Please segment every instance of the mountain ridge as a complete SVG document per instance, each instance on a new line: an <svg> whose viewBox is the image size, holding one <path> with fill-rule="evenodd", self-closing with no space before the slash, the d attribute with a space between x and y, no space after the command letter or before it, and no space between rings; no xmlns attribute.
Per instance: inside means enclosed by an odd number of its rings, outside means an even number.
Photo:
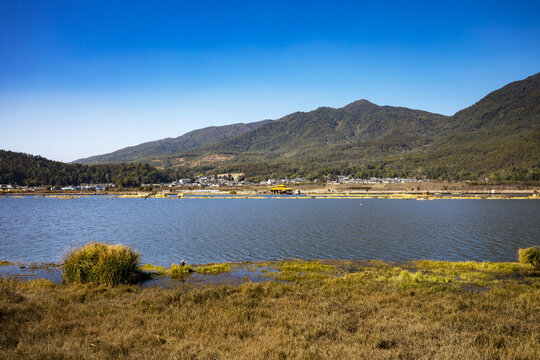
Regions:
<svg viewBox="0 0 540 360"><path fill-rule="evenodd" d="M374 167L399 175L405 174L453 179L481 176L488 174L512 178L518 172L540 173L540 146L535 136L540 130L540 72L525 79L510 83L488 94L476 103L449 116L401 107L381 106L364 99L355 101L340 108L323 107L307 112L294 112L279 119L260 123L253 129L195 146L177 153L162 154L137 159L159 167L170 167L197 168L205 171L228 172L245 172L249 174L309 174L314 176L322 171L343 172L352 169L360 174Z"/></svg>
<svg viewBox="0 0 540 360"><path fill-rule="evenodd" d="M89 164L110 163L135 162L137 161L142 162L146 159L156 156L171 155L222 140L228 137L240 135L241 133L252 130L272 120L263 120L250 123L239 123L221 126L211 126L191 131L175 138L167 138L146 142L136 145L123 148L113 152L79 159L72 161L71 163Z"/></svg>

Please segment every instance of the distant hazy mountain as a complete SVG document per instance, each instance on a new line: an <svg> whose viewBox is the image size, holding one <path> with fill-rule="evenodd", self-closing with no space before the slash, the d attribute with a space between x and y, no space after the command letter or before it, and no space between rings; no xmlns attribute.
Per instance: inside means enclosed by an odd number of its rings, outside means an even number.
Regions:
<svg viewBox="0 0 540 360"><path fill-rule="evenodd" d="M192 131L175 138L167 138L160 140L143 143L138 145L124 148L111 153L76 160L72 163L90 164L105 163L140 162L147 162L157 157L175 154L198 147L208 145L227 138L239 135L243 133L257 128L267 123L272 120L264 120L262 121L245 124L241 123L223 126L214 126Z"/></svg>

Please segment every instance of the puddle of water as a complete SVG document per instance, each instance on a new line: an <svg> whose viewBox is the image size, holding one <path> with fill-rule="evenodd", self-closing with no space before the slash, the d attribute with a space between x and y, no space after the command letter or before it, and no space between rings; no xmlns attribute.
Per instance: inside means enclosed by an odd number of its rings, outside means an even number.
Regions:
<svg viewBox="0 0 540 360"><path fill-rule="evenodd" d="M169 276L159 276L143 281L140 285L143 287L163 287L167 288L176 287L180 285L191 285L200 286L209 284L216 285L238 285L245 282L261 282L271 280L264 271L271 272L276 270L263 267L259 268L239 266L233 266L229 272L214 275L210 274L205 274L193 273L184 277L176 278L172 278Z"/></svg>
<svg viewBox="0 0 540 360"><path fill-rule="evenodd" d="M25 281L39 279L44 279L49 280L57 284L62 284L62 275L61 270L58 266L49 264L20 264L16 265L0 266L0 277L9 278Z"/></svg>
<svg viewBox="0 0 540 360"><path fill-rule="evenodd" d="M208 284L221 285L238 285L245 282L259 282L271 280L267 275L268 273L278 271L268 267L257 267L249 266L232 266L231 271L214 275L193 273L184 277L174 278L165 275L161 276L157 276L141 281L140 285L144 288L158 287L173 288L182 285L193 285L200 286ZM0 266L0 277L26 281L37 279L46 279L51 281L58 285L62 283L62 275L61 268L55 264L35 263L37 264L23 264Z"/></svg>

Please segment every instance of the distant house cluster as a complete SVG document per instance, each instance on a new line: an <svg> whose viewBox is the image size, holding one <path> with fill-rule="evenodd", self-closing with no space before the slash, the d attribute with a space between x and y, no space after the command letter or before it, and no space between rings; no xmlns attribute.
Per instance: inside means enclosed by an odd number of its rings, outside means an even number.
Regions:
<svg viewBox="0 0 540 360"><path fill-rule="evenodd" d="M56 188L51 188L51 190L65 190L63 191L72 190L103 190L106 188L113 188L116 186L113 184L80 184L82 185L74 186L68 186L55 189Z"/></svg>
<svg viewBox="0 0 540 360"><path fill-rule="evenodd" d="M82 184L74 186L73 185L69 186L60 187L48 186L23 186L8 184L0 184L0 190L6 191L13 190L20 190L33 191L48 190L65 191L69 191L86 190L84 191L93 190L103 190L107 188L115 188L115 184L109 183L107 184Z"/></svg>
<svg viewBox="0 0 540 360"><path fill-rule="evenodd" d="M411 183L423 182L427 180L425 180L406 178L401 178L397 177L393 178L384 178L372 177L368 179L354 178L347 176L338 176L337 180L336 180L331 183L338 184L382 184L380 183L388 184Z"/></svg>
<svg viewBox="0 0 540 360"><path fill-rule="evenodd" d="M256 183L250 182L246 180L240 180L237 178L228 178L216 176L200 176L192 180L190 179L181 179L169 184L159 184L162 186L167 186L171 187L187 185L197 187L214 187L231 186L254 185L267 185L294 184L317 183L321 180L315 179L310 181L302 177L276 179L272 178ZM338 176L336 180L323 179L326 181L333 184L378 184L383 183L387 184L410 183L424 182L425 180L406 178L401 178L397 177L393 178L382 178L372 177L368 179L354 178L346 176Z"/></svg>
<svg viewBox="0 0 540 360"><path fill-rule="evenodd" d="M299 177L291 179L287 178L279 179L269 179L265 181L260 182L259 184L264 185L270 185L290 183L297 184L308 183L309 181L304 178L300 177ZM311 182L318 182L318 178L316 180Z"/></svg>
<svg viewBox="0 0 540 360"><path fill-rule="evenodd" d="M185 186L207 188L212 188L251 185L265 185L278 186L281 184L294 184L317 183L321 181L319 179L309 180L302 177L277 179L271 178L255 183L245 180L243 176L238 176L234 177L228 174L225 176L200 176L193 179L183 178L170 183L148 184L142 184L142 186L163 187L178 187ZM59 187L43 186L31 187L8 184L0 184L0 190L5 191L9 191L13 189L30 191L50 189L50 190L73 191L81 190L82 191L96 191L115 188L115 184L110 183L106 184L84 184ZM333 180L327 178L323 180L331 184L378 184L382 183L387 184L411 183L423 182L427 180L421 180L406 178L380 178L372 177L368 179L354 178L346 176L339 176Z"/></svg>

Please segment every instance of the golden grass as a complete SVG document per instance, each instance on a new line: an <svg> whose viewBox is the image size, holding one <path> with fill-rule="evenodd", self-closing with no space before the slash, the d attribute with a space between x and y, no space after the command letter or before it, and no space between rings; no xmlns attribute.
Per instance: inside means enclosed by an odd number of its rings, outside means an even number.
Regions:
<svg viewBox="0 0 540 360"><path fill-rule="evenodd" d="M534 246L524 249L520 249L518 250L518 254L519 262L522 264L528 264L532 265L536 267L540 267L540 246Z"/></svg>
<svg viewBox="0 0 540 360"><path fill-rule="evenodd" d="M264 263L294 281L283 281L270 277L263 283L246 282L239 285L180 285L175 288L144 288L134 285L115 286L82 284L55 285L47 280L22 282L0 279L0 358L11 359L33 358L218 359L387 359L391 358L416 359L538 359L540 351L540 271L529 265L521 265L511 272L510 265L501 266L474 264L460 265L444 262L403 264L408 269L379 262L367 262L354 268L355 263L334 261L331 266L319 262L292 262Z"/></svg>
<svg viewBox="0 0 540 360"><path fill-rule="evenodd" d="M138 273L140 255L129 247L122 245L114 245L94 242L90 242L81 247L72 249L66 254L62 263L62 273L64 282L79 283L87 283L116 285L122 283L129 283Z"/></svg>
<svg viewBox="0 0 540 360"><path fill-rule="evenodd" d="M169 275L173 277L179 277L186 276L194 272L205 274L218 274L231 271L231 266L228 264L208 264L199 266L195 268L191 265L181 264L177 264L173 263L169 268L167 268L150 264L146 264L140 267L140 270L151 274L160 275Z"/></svg>
<svg viewBox="0 0 540 360"><path fill-rule="evenodd" d="M190 358L194 359L225 358L251 359L256 358L341 358L345 359L368 358L535 358L540 350L538 346L538 278L526 279L535 283L527 285L512 280L484 292L444 291L429 286L416 288L388 286L377 280L330 283L341 277L329 277L323 282L284 283L273 281L255 284L247 283L237 286L208 286L200 288L143 289L133 286L111 288L80 285L57 286L29 285L7 280L0 282L0 299L6 326L0 337L0 353L6 358L26 357L143 358Z"/></svg>
<svg viewBox="0 0 540 360"><path fill-rule="evenodd" d="M231 266L228 264L210 264L208 265L200 266L196 268L196 272L198 273L205 274L212 274L214 275L222 273L231 271Z"/></svg>
<svg viewBox="0 0 540 360"><path fill-rule="evenodd" d="M177 264L173 263L169 269L167 270L167 274L173 277L180 277L185 276L195 271L192 265Z"/></svg>
<svg viewBox="0 0 540 360"><path fill-rule="evenodd" d="M0 266L9 266L16 265L12 262L4 260L0 260Z"/></svg>
<svg viewBox="0 0 540 360"><path fill-rule="evenodd" d="M330 265L325 265L319 262L299 261L291 261L289 262L280 262L276 264L279 271L286 272L312 273L323 272L332 272L336 269Z"/></svg>
<svg viewBox="0 0 540 360"><path fill-rule="evenodd" d="M143 271L151 273L163 275L167 273L167 268L160 266L155 265L148 263L139 267L140 270Z"/></svg>
<svg viewBox="0 0 540 360"><path fill-rule="evenodd" d="M430 260L422 260L413 262L411 263L420 269L441 269L464 270L470 270L503 273L511 273L522 270L527 270L528 267L518 263L504 262L496 263L498 262L474 262L470 261L464 262L436 261Z"/></svg>

